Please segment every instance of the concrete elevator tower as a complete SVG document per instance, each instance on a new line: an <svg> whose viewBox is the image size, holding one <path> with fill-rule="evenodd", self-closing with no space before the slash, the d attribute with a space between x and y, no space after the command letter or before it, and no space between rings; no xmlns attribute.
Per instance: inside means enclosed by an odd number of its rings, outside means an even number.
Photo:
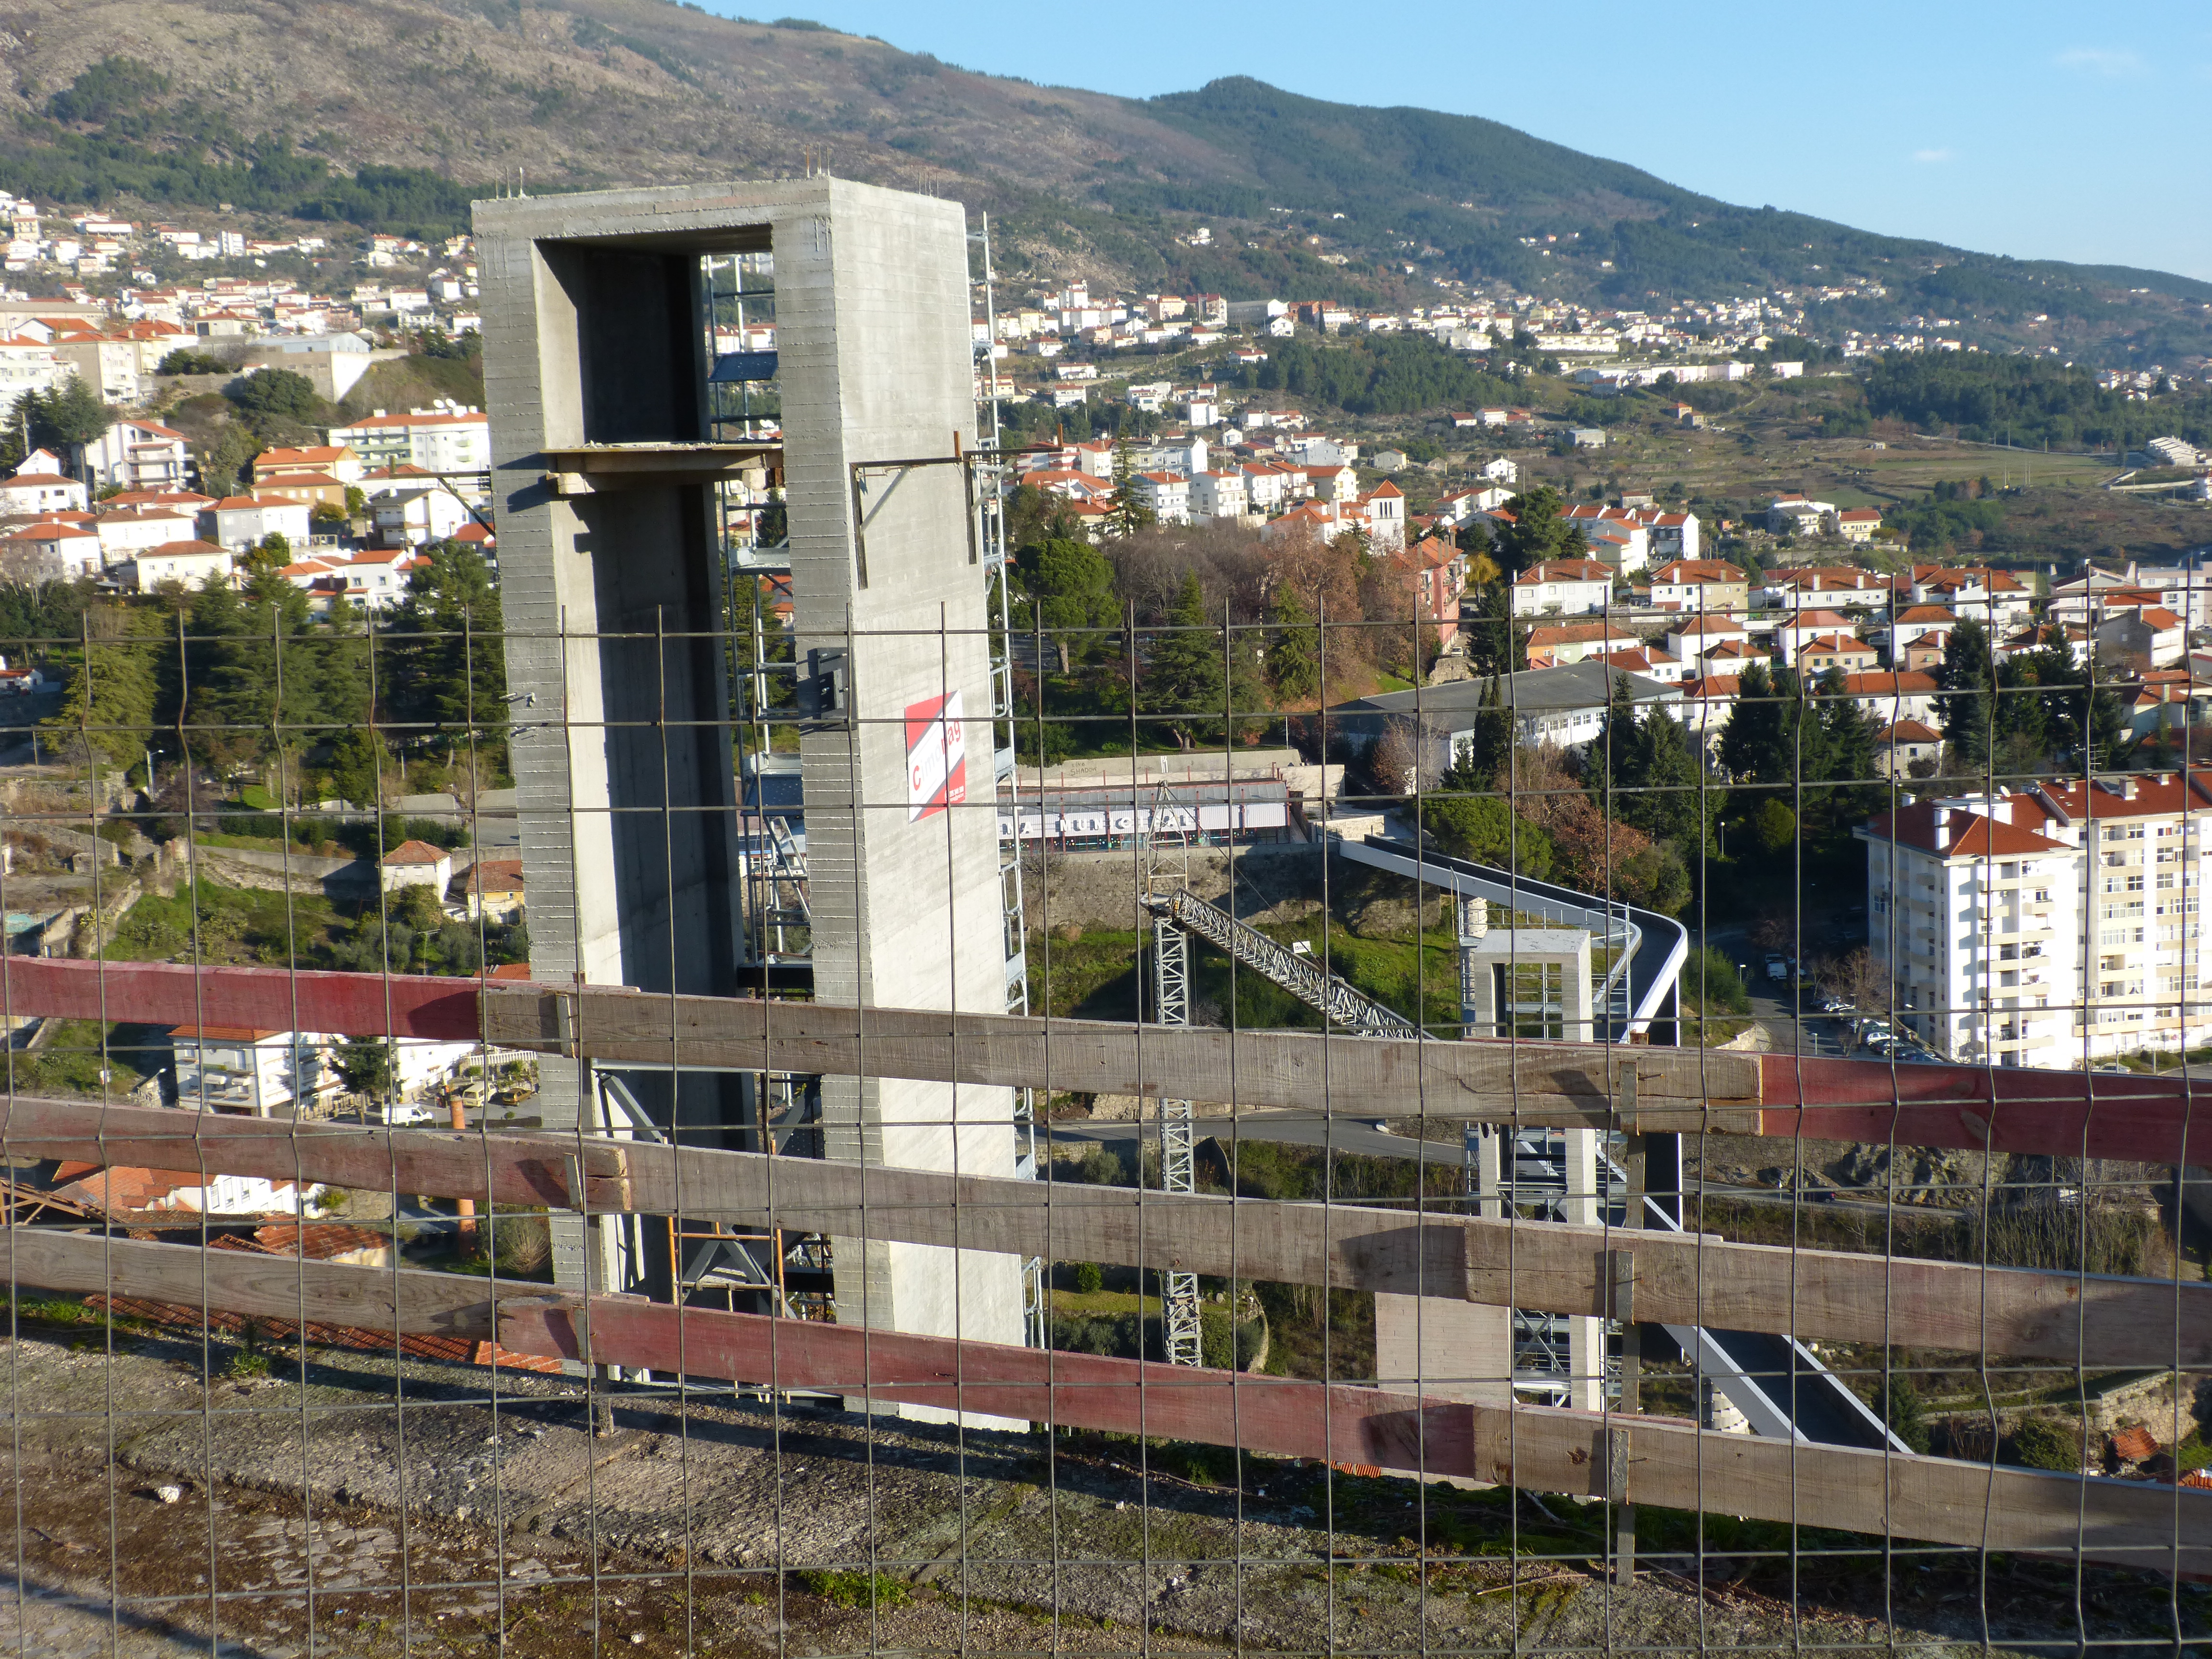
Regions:
<svg viewBox="0 0 2212 1659"><path fill-rule="evenodd" d="M489 201L476 204L500 557L533 977L726 996L748 985L805 986L824 1002L1000 1012L1006 1005L984 572L978 551L968 234L958 204L823 178ZM770 961L750 942L746 883L764 855L736 759L732 676L746 672L733 604L767 571L788 572L794 710L804 877L786 882L811 947ZM1016 1173L1009 1090L830 1077L805 1088L823 1156L991 1176ZM852 1237L832 1241L835 1315L841 1322L1018 1344L1023 1336L1019 1263L1014 1258ZM597 1123L611 1101L690 1142L759 1148L773 1096L741 1075L627 1070L611 1082L581 1062L545 1062L546 1126L566 1109ZM556 1241L562 1280L666 1294L691 1284L645 1227L612 1222Z"/></svg>

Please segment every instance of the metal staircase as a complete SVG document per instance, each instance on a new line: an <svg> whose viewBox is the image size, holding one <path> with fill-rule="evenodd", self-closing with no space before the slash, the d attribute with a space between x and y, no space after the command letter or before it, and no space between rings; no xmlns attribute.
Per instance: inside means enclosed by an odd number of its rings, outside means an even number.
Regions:
<svg viewBox="0 0 2212 1659"><path fill-rule="evenodd" d="M1159 921L1201 939L1324 1014L1331 1026L1353 1034L1410 1040L1421 1035L1417 1025L1254 927L1182 888L1148 893L1144 902Z"/></svg>

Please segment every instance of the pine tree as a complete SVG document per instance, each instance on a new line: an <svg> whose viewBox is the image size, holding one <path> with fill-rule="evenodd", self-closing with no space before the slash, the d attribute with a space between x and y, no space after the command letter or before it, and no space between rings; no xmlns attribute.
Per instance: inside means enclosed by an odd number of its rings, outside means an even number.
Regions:
<svg viewBox="0 0 2212 1659"><path fill-rule="evenodd" d="M1938 700L1942 730L1956 765L1984 771L1990 758L1992 678L1988 637L1980 623L1968 619L1960 621L1946 640L1943 663L1937 678L1945 692Z"/></svg>
<svg viewBox="0 0 2212 1659"><path fill-rule="evenodd" d="M1468 653L1470 664L1479 673L1491 677L1522 672L1528 667L1527 646L1530 630L1511 616L1509 583L1500 579L1480 591L1474 618L1462 621L1468 637Z"/></svg>
<svg viewBox="0 0 2212 1659"><path fill-rule="evenodd" d="M1322 696L1319 629L1295 584L1279 581L1271 597L1268 615L1271 630L1267 653L1267 669L1279 702L1287 707L1317 700Z"/></svg>
<svg viewBox="0 0 2212 1659"><path fill-rule="evenodd" d="M1195 571L1188 571L1163 619L1164 627L1146 632L1139 689L1139 710L1159 719L1179 745L1187 748L1221 727L1224 681L1220 629L1208 625L1202 589Z"/></svg>
<svg viewBox="0 0 2212 1659"><path fill-rule="evenodd" d="M1116 447L1113 474L1115 489L1109 522L1109 533L1124 538L1154 524L1153 511L1135 485L1135 473L1129 445L1125 441Z"/></svg>
<svg viewBox="0 0 2212 1659"><path fill-rule="evenodd" d="M1739 782L1773 783L1789 782L1794 775L1793 741L1797 724L1789 693L1794 693L1794 681L1779 684L1764 664L1754 661L1747 665L1740 679L1738 701L1723 735L1719 749L1721 763Z"/></svg>
<svg viewBox="0 0 2212 1659"><path fill-rule="evenodd" d="M141 763L153 738L160 686L157 666L163 643L155 630L160 619L153 613L108 604L93 608L85 616L86 642L66 684L62 706L41 727L58 749L93 755L123 769Z"/></svg>

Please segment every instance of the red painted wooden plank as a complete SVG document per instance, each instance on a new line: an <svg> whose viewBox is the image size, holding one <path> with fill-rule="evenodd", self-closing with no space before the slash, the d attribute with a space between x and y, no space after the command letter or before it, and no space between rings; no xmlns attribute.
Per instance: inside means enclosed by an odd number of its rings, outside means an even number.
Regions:
<svg viewBox="0 0 2212 1659"><path fill-rule="evenodd" d="M1476 1473L1470 1418L1465 1406L1357 1387L701 1310L680 1310L642 1299L593 1297L589 1305L589 1356L599 1362L784 1388L817 1389L975 1413L1225 1445L1267 1454L1467 1475ZM508 1298L500 1303L499 1342L520 1352L586 1358L568 1308Z"/></svg>
<svg viewBox="0 0 2212 1659"><path fill-rule="evenodd" d="M0 1011L85 1018L473 1042L480 1032L475 980L228 966L8 957L0 982Z"/></svg>
<svg viewBox="0 0 2212 1659"><path fill-rule="evenodd" d="M1768 1054L1761 1057L1761 1134L1956 1147L2136 1160L2164 1164L2212 1163L2212 1085L2187 1086L2179 1078L2140 1078L2083 1072L1819 1059Z"/></svg>

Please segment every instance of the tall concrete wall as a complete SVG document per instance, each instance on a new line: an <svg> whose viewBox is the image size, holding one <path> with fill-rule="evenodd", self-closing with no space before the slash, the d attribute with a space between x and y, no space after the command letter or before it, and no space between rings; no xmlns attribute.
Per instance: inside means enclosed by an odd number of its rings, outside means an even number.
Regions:
<svg viewBox="0 0 2212 1659"><path fill-rule="evenodd" d="M549 723L514 742L535 976L727 994L735 988L738 918L726 686L719 646L667 637L721 626L724 599L706 488L688 486L560 499L542 482L548 447L704 438L705 331L696 267L702 252L773 251L797 652L850 646L857 729L810 731L802 744L817 993L830 1001L997 1011L1005 1006L982 571L972 556L963 473L952 465L874 475L866 489L866 572L853 526L851 463L951 456L975 446L964 217L957 204L819 179L478 203L477 207L511 690L531 702L514 718ZM987 1175L1011 1174L1015 1153L1008 1091L831 1078L823 1086L825 1151L831 1157ZM1022 1336L1018 1266L1012 1259L902 1244L839 1241L836 1291L840 1319L883 1328L1014 1342ZM908 714L956 696L970 724L966 800L922 811L908 799ZM701 1129L738 1123L744 1109L725 1079L685 1078L680 1096L648 1074L629 1079L651 1108ZM579 1114L592 1109L575 1067L547 1066L547 1107L564 1087ZM556 1245L564 1278L586 1271L574 1239Z"/></svg>

